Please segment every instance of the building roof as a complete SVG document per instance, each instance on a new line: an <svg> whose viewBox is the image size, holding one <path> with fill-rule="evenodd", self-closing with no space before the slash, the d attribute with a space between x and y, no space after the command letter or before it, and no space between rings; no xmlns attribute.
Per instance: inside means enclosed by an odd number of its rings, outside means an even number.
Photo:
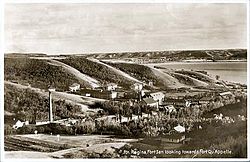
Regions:
<svg viewBox="0 0 250 162"><path fill-rule="evenodd" d="M174 130L175 130L180 133L186 132L185 131L185 127L184 127L180 125L179 125L175 127L174 126Z"/></svg>
<svg viewBox="0 0 250 162"><path fill-rule="evenodd" d="M228 91L229 92L224 92L220 93L221 96L228 95L233 95L232 92Z"/></svg>
<svg viewBox="0 0 250 162"><path fill-rule="evenodd" d="M164 96L164 93L162 92L153 92L155 93L150 93L150 95L160 95Z"/></svg>
<svg viewBox="0 0 250 162"><path fill-rule="evenodd" d="M75 83L74 83L69 87L75 87L80 85L81 84Z"/></svg>
<svg viewBox="0 0 250 162"><path fill-rule="evenodd" d="M157 103L157 101L156 101L152 98L144 98L143 101L147 104Z"/></svg>
<svg viewBox="0 0 250 162"><path fill-rule="evenodd" d="M132 84L135 86L144 85L141 83L135 82L137 83Z"/></svg>

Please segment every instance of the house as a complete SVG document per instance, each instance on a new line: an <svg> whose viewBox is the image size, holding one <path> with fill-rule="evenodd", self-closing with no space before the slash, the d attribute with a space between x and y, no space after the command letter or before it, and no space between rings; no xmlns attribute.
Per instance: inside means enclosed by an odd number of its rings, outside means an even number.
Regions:
<svg viewBox="0 0 250 162"><path fill-rule="evenodd" d="M76 83L72 84L70 87L69 85L69 89L71 92L75 92L79 90L80 90L80 84Z"/></svg>
<svg viewBox="0 0 250 162"><path fill-rule="evenodd" d="M143 87L143 84L141 83L136 83L132 85L132 89L136 91L141 91Z"/></svg>
<svg viewBox="0 0 250 162"><path fill-rule="evenodd" d="M117 95L118 93L114 91L111 91L110 98L112 99L117 98Z"/></svg>
<svg viewBox="0 0 250 162"><path fill-rule="evenodd" d="M165 135L160 138L161 143L162 142L171 143L179 143L185 140L185 135L183 134L167 134L169 135Z"/></svg>
<svg viewBox="0 0 250 162"><path fill-rule="evenodd" d="M179 133L184 133L185 131L185 127L182 126L178 124L175 128L174 126L174 130Z"/></svg>
<svg viewBox="0 0 250 162"><path fill-rule="evenodd" d="M23 127L25 125L29 125L29 122L28 121L24 122L23 122L19 120L14 124L16 125L13 125L13 128L16 129Z"/></svg>
<svg viewBox="0 0 250 162"><path fill-rule="evenodd" d="M150 98L146 97L148 98L143 98L142 103L146 104L147 106L156 107L158 110L158 102L153 99L154 98Z"/></svg>
<svg viewBox="0 0 250 162"><path fill-rule="evenodd" d="M113 83L108 83L105 87L105 88L107 91L111 91L115 90L118 86L117 84Z"/></svg>
<svg viewBox="0 0 250 162"><path fill-rule="evenodd" d="M176 112L176 110L174 106L172 105L166 105L168 106L164 106L165 111L169 113Z"/></svg>
<svg viewBox="0 0 250 162"><path fill-rule="evenodd" d="M162 92L157 92L153 93L150 93L150 96L156 101L157 101L159 105L162 105L164 100L165 96Z"/></svg>

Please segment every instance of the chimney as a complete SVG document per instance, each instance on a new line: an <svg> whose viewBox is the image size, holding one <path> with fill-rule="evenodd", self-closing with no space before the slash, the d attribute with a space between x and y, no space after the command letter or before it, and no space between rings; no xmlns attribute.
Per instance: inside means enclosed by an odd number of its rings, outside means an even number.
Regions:
<svg viewBox="0 0 250 162"><path fill-rule="evenodd" d="M56 91L55 90L55 88L51 88L50 86L49 91L49 121L52 122L53 122L53 113L52 100L52 92Z"/></svg>

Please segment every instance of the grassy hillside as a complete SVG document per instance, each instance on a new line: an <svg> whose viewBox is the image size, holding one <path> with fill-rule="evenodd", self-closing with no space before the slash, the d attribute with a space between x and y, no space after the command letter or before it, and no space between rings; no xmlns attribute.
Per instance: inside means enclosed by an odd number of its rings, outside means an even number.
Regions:
<svg viewBox="0 0 250 162"><path fill-rule="evenodd" d="M92 77L98 80L102 83L106 83L113 82L126 87L132 84L132 82L127 80L124 77L117 74L113 71L107 67L96 62L91 61L85 58L81 57L77 56L79 57L70 57L66 59L57 60L69 65L83 73Z"/></svg>
<svg viewBox="0 0 250 162"><path fill-rule="evenodd" d="M5 58L4 61L5 61L4 66L4 73L5 71L4 78L5 80L14 81L23 84L29 84L33 87L35 87L43 89L48 89L49 85L53 85L59 90L68 90L68 86L74 83L78 83L78 81L75 77L75 76L68 73L62 68L58 66L51 65L47 60L43 60L31 59L27 57L21 57L17 58ZM82 86L84 85L81 82Z"/></svg>
<svg viewBox="0 0 250 162"><path fill-rule="evenodd" d="M139 80L144 81L153 81L155 86L164 86L163 81L158 78L152 71L149 67L142 65L134 64L122 63L118 63L104 62L118 69L127 73L133 77Z"/></svg>
<svg viewBox="0 0 250 162"><path fill-rule="evenodd" d="M49 97L39 95L39 94L35 92L30 89L23 89L15 88L17 87L11 85L5 84L4 87L4 110L10 114L5 116L5 124L14 124L13 118L16 118L16 122L18 120L34 122L37 120L48 120L49 105L48 98ZM54 111L55 119L59 119L64 118L71 117L76 113L80 111L80 108L77 106L73 106L67 103L63 100L57 100L59 101L54 101L53 106L54 104Z"/></svg>
<svg viewBox="0 0 250 162"><path fill-rule="evenodd" d="M212 79L204 74L202 73L191 71L181 70L177 70L179 71L175 71L175 73L178 73L189 76L190 77L197 79L201 81L209 83L213 83L213 79Z"/></svg>

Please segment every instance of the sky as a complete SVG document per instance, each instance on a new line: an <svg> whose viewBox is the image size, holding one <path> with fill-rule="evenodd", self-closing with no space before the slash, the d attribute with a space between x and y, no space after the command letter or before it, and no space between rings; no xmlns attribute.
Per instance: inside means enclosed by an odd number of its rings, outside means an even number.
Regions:
<svg viewBox="0 0 250 162"><path fill-rule="evenodd" d="M214 49L237 48L247 48L247 8L246 4L229 4L225 3L221 4L192 3L186 4L182 3L148 4L72 4L53 3L49 4L22 4L5 4L4 30L5 44L5 53L17 52L20 53L36 53L57 54L90 53L149 51L157 51L187 49Z"/></svg>

